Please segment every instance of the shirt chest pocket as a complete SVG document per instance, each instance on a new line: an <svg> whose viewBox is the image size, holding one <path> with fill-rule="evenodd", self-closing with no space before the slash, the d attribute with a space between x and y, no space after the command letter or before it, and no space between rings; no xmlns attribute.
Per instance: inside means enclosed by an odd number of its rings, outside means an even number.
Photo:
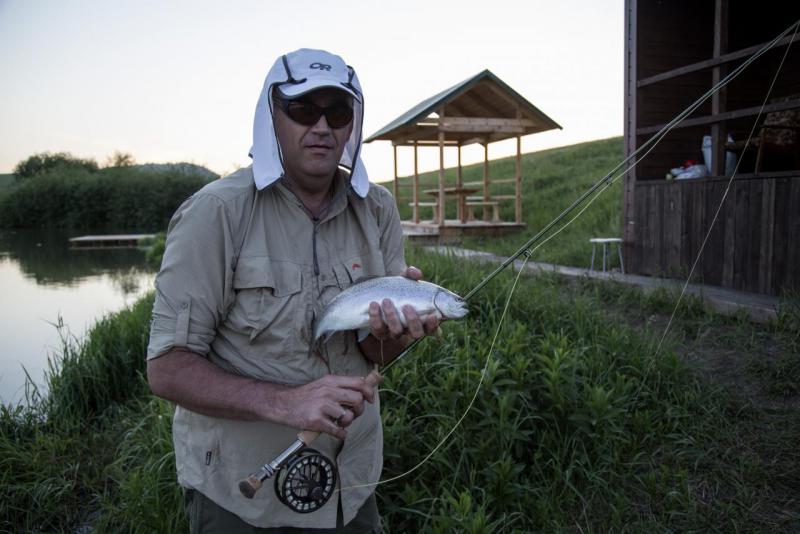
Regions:
<svg viewBox="0 0 800 534"><path fill-rule="evenodd" d="M232 284L235 295L235 299L227 318L228 327L249 338L251 344L257 343L268 348L270 353L279 350L277 357L290 350L297 333L301 304L301 291L302 287L301 272L297 265L287 262L273 261L265 257L240 258Z"/></svg>

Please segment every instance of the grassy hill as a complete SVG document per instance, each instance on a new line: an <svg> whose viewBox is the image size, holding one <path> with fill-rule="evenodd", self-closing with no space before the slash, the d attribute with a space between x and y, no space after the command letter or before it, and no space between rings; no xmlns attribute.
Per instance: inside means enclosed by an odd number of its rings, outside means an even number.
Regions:
<svg viewBox="0 0 800 534"><path fill-rule="evenodd" d="M14 175L12 174L0 174L0 188L6 187L14 183Z"/></svg>
<svg viewBox="0 0 800 534"><path fill-rule="evenodd" d="M623 144L621 136L613 138L524 154L522 158L523 192L523 219L527 226L525 232L502 238L464 239L463 245L501 254L510 254L549 222L591 185L604 176L623 159ZM534 260L577 266L588 266L591 253L589 238L620 236L620 228L622 184L619 180L607 190L571 225L534 254ZM515 171L515 157L509 157L489 162L490 178L512 178ZM463 182L483 180L483 163L462 167ZM408 205L411 190L410 185L400 190L400 211L403 219L411 219L411 209ZM420 175L420 189L438 187L438 170ZM513 221L514 213L513 201L501 201L501 218ZM514 194L514 184L493 185L492 194ZM454 185L456 177L455 167L445 171L447 185ZM448 217L455 218L455 206L452 201L448 205ZM399 182L411 184L412 177L402 177ZM426 207L422 217L428 217L431 209Z"/></svg>

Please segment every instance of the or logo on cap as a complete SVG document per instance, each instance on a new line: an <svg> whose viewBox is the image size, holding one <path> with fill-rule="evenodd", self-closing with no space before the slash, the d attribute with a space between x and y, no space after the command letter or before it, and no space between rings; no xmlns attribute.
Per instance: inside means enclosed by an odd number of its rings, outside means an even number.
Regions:
<svg viewBox="0 0 800 534"><path fill-rule="evenodd" d="M308 67L311 69L315 69L329 71L332 69L331 65L319 63L320 62L314 62Z"/></svg>

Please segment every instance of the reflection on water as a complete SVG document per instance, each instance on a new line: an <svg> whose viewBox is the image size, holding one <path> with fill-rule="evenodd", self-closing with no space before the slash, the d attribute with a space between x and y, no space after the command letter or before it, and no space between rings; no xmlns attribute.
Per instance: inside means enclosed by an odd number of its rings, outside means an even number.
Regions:
<svg viewBox="0 0 800 534"><path fill-rule="evenodd" d="M14 231L0 230L0 400L7 403L22 400L25 377L23 366L41 389L48 356L60 348L59 335L54 325L61 319L72 336L80 338L97 318L126 306L151 289L155 270L146 264L143 251L133 249L70 250L67 239L76 235L62 230L34 230ZM104 231L83 233L111 233Z"/></svg>

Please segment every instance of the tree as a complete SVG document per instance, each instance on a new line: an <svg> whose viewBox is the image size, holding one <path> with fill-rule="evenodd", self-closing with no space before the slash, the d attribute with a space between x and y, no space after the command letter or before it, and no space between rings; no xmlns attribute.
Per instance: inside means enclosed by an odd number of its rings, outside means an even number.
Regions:
<svg viewBox="0 0 800 534"><path fill-rule="evenodd" d="M43 153L35 154L19 162L14 169L13 173L17 182L38 175L56 168L82 168L91 172L96 172L99 168L96 162L92 159L85 159L77 158L66 152L61 152L55 153L45 152Z"/></svg>
<svg viewBox="0 0 800 534"><path fill-rule="evenodd" d="M112 155L108 157L106 163L106 167L129 167L134 166L136 162L132 154L125 152L115 151Z"/></svg>

